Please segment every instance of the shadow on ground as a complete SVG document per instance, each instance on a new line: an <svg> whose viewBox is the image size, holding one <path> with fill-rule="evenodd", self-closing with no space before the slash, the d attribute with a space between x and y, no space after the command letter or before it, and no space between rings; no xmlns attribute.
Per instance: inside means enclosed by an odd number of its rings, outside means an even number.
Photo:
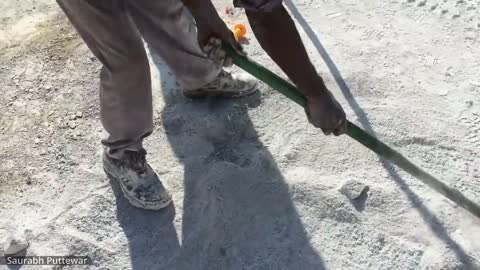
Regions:
<svg viewBox="0 0 480 270"><path fill-rule="evenodd" d="M465 251L457 242L451 238L436 216L432 214L430 210L423 204L421 200L401 177L389 161L380 158L380 162L391 178L400 189L406 196L413 206L416 207L425 224L429 227L436 236L448 246L449 246L466 269L474 269L470 256ZM371 134L375 136L375 132L364 110L355 99L350 88L344 79L341 73L323 45L317 35L291 0L285 0L284 3L293 16L300 25L307 35L328 67L342 93L352 109L356 114L363 128Z"/></svg>
<svg viewBox="0 0 480 270"><path fill-rule="evenodd" d="M146 211L132 208L121 194L115 182L111 182L116 194L118 220L128 239L132 269L227 269L231 270L240 269L325 269L324 263L318 251L313 248L289 194L287 185L272 156L260 141L247 112L249 107L257 106L261 100L259 94L236 100L216 100L212 99L190 100L183 97L179 88L163 87L162 94L166 104L162 114L162 120L168 140L176 156L184 167L184 183L183 221L181 235L177 234L172 222L176 213L173 206L162 211ZM169 78L169 73L164 63L158 63L162 80Z"/></svg>

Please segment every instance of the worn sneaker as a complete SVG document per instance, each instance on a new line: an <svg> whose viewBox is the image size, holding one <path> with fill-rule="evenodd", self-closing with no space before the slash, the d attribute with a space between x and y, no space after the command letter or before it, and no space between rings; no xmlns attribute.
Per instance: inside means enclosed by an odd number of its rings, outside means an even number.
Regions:
<svg viewBox="0 0 480 270"><path fill-rule="evenodd" d="M157 210L164 208L170 204L172 200L170 195L162 184L154 170L149 165L146 161L146 153L145 149L140 151L125 151L124 158L120 159L116 159L110 158L105 152L103 156L103 163L105 172L111 177L117 180L122 190L124 195L133 206L144 209Z"/></svg>
<svg viewBox="0 0 480 270"><path fill-rule="evenodd" d="M202 87L198 89L190 90L184 90L183 92L185 96L190 98L207 97L207 96L214 97L241 97L249 95L257 91L257 82L255 78L245 73L237 73L233 74L224 70L222 70L218 77L213 81Z"/></svg>

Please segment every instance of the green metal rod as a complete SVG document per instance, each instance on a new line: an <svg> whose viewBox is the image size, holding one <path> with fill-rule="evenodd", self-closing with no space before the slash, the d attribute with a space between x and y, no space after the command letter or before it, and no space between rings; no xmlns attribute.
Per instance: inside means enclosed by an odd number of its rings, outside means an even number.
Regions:
<svg viewBox="0 0 480 270"><path fill-rule="evenodd" d="M473 214L480 219L480 206L466 197L459 191L445 184L414 164L404 157L398 152L393 149L348 120L347 123L347 135L371 150L380 156L392 162L392 163L406 171L413 176L417 178L430 187ZM261 65L246 57L242 56L237 53L229 46L224 46L225 51L233 59L233 63L246 71L303 107L306 105L306 99L300 91L293 85Z"/></svg>

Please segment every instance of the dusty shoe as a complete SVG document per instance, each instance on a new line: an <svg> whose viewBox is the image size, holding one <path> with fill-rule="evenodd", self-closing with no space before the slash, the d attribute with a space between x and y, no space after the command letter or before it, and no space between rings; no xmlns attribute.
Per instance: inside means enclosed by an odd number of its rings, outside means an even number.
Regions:
<svg viewBox="0 0 480 270"><path fill-rule="evenodd" d="M124 158L120 159L116 159L110 158L105 152L103 156L103 163L105 172L111 177L118 181L124 195L133 206L144 209L157 210L164 208L170 204L172 200L170 195L162 184L154 170L150 167L146 161L146 150L140 151L125 151Z"/></svg>
<svg viewBox="0 0 480 270"><path fill-rule="evenodd" d="M216 97L241 97L249 95L257 91L257 82L255 78L245 73L237 73L233 74L224 70L222 70L218 77L213 81L206 85L198 89L190 90L184 90L184 95L190 98L207 97L205 96Z"/></svg>

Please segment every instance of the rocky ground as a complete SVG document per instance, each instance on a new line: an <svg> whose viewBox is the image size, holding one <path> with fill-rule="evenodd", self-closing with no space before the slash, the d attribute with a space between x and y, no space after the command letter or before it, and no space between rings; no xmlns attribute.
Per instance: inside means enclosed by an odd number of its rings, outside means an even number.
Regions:
<svg viewBox="0 0 480 270"><path fill-rule="evenodd" d="M5 1L0 2L0 109L0 240L17 233L29 242L28 255L89 255L95 263L90 269L443 269L480 269L480 221L467 212L347 137L326 137L308 124L302 109L268 87L261 85L261 94L238 100L188 100L183 97L173 75L157 55L151 58L155 106L155 132L146 142L149 159L173 194L174 206L159 212L141 211L130 206L104 174L100 163L102 130L98 116L98 74L100 66L52 1L43 0ZM284 2L296 21L311 57L330 88L339 99L351 120L405 154L419 165L480 204L480 16L478 0L439 1L322 1L300 0ZM368 192L359 200L351 201L339 191L343 183L356 181L369 186ZM250 32L249 56L281 74L279 70L260 48ZM223 15L229 24L247 21L239 9L231 15ZM217 0L216 5L222 14L229 1ZM22 269L46 269L54 267L23 266ZM78 265L64 269L82 269Z"/></svg>

